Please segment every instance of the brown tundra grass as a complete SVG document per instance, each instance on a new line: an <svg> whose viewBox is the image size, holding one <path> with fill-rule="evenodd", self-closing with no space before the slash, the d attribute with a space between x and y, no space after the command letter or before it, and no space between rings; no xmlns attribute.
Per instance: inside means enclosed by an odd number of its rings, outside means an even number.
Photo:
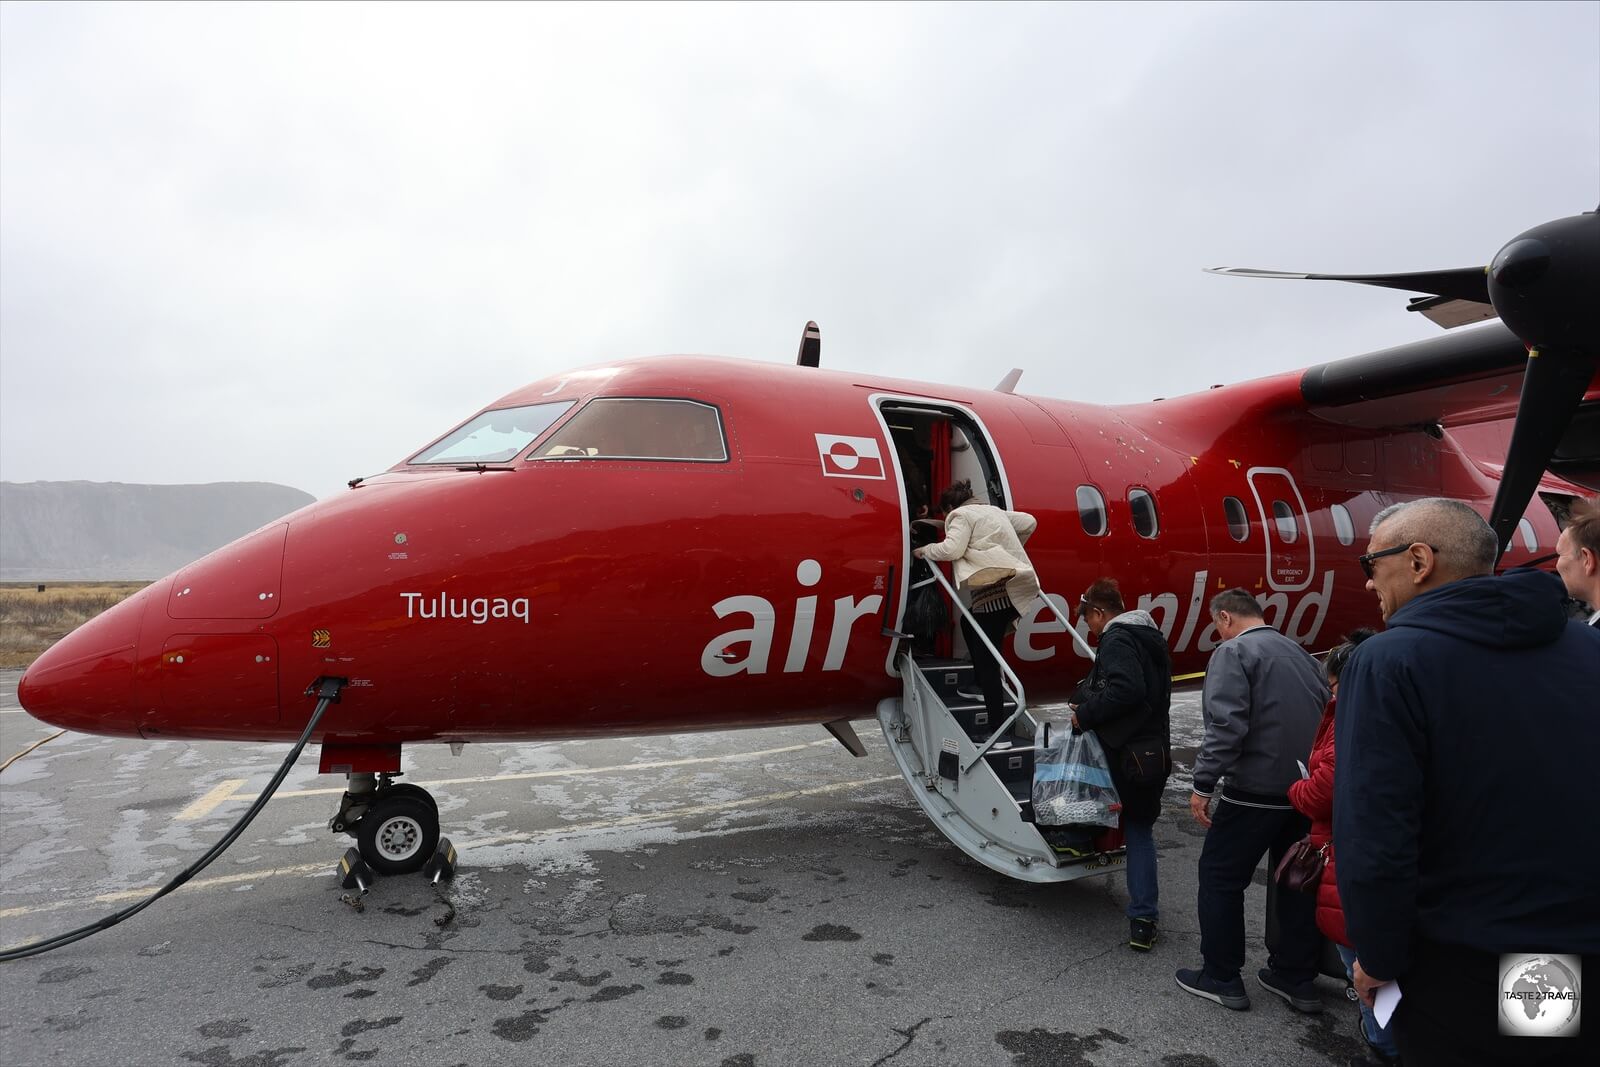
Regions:
<svg viewBox="0 0 1600 1067"><path fill-rule="evenodd" d="M146 586L149 582L48 582L0 583L0 668L19 668L27 666L53 643L80 625ZM45 592L37 591L40 584L45 586Z"/></svg>

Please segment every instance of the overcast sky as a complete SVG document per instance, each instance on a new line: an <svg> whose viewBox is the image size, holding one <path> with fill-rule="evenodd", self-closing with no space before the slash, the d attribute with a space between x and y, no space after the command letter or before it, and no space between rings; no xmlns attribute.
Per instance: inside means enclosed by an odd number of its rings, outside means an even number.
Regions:
<svg viewBox="0 0 1600 1067"><path fill-rule="evenodd" d="M1332 272L1416 270L1482 264L1520 230L1600 203L1600 4L704 5L5 5L0 10L0 478L146 482L275 481L327 496L350 477L387 467L498 395L562 368L632 356L693 351L791 363L806 319L821 323L824 366L986 387L1024 367L1020 392L1110 403L1173 395L1434 335L1438 328L1403 310L1405 295L1333 284L1250 282L1202 274L1214 264Z"/></svg>

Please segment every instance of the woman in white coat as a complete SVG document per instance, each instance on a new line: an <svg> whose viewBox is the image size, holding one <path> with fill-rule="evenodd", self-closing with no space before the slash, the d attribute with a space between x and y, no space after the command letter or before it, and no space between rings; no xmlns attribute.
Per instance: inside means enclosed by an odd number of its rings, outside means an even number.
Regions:
<svg viewBox="0 0 1600 1067"><path fill-rule="evenodd" d="M941 508L946 512L944 541L913 550L917 557L936 562L954 561L955 583L971 592L971 611L983 633L998 653L1007 632L1019 617L1029 611L1039 594L1039 580L1022 545L1036 528L1036 520L1030 514L1007 511L975 500L969 479L952 484L941 496ZM1000 721L1004 701L1000 664L989 653L969 622L963 617L963 630L991 723Z"/></svg>

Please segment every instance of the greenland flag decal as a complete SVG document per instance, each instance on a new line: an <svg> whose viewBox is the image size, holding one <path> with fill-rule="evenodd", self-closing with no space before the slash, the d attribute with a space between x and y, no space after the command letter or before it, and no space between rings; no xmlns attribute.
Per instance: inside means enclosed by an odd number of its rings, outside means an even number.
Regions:
<svg viewBox="0 0 1600 1067"><path fill-rule="evenodd" d="M886 479L879 443L876 439L822 434L818 433L815 437L824 476L880 480Z"/></svg>

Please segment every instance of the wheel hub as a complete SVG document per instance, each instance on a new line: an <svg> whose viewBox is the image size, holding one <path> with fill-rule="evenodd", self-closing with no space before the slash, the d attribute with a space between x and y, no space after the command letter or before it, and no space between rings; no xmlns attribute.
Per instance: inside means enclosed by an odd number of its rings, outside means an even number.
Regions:
<svg viewBox="0 0 1600 1067"><path fill-rule="evenodd" d="M402 861L415 854L419 847L423 836L422 828L410 817L394 817L385 821L380 827L375 839L376 846L386 859L394 861Z"/></svg>

